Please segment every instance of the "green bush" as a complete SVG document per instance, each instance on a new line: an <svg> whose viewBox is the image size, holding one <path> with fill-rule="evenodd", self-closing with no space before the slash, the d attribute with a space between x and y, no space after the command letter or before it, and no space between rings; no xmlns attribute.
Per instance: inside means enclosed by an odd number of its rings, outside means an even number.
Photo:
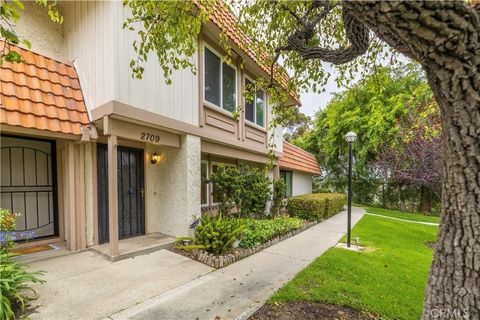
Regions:
<svg viewBox="0 0 480 320"><path fill-rule="evenodd" d="M240 199L240 203L239 203L242 216L261 215L265 212L267 204L271 196L270 183L271 183L270 179L266 176L264 171L257 168L242 167L242 179L240 180L241 186Z"/></svg>
<svg viewBox="0 0 480 320"><path fill-rule="evenodd" d="M260 245L277 236L284 234L302 227L305 222L301 219L284 216L276 217L272 219L254 219L248 218L240 219L244 227L240 247L245 248L251 248Z"/></svg>
<svg viewBox="0 0 480 320"><path fill-rule="evenodd" d="M0 319L15 319L15 309L24 310L26 302L36 298L35 292L30 286L31 283L44 283L44 280L37 278L44 272L29 272L26 265L13 259L13 255L10 251L14 244L14 240L16 235L15 228L15 220L17 215L6 209L0 209Z"/></svg>
<svg viewBox="0 0 480 320"><path fill-rule="evenodd" d="M270 179L266 177L264 171L257 168L252 168L245 166L239 169L233 167L219 166L216 172L211 174L210 180L220 203L219 210L220 214L228 215L233 208L238 208L240 215L247 216L263 214L265 210L267 203L271 196L270 183Z"/></svg>
<svg viewBox="0 0 480 320"><path fill-rule="evenodd" d="M288 200L287 205L287 210L290 216L297 217L310 221L319 221L330 217L341 211L346 201L346 197L344 194L332 193L317 193L311 194L290 197Z"/></svg>
<svg viewBox="0 0 480 320"><path fill-rule="evenodd" d="M273 181L273 191L272 202L270 210L270 212L273 217L277 216L282 208L283 204L283 201L286 196L286 186L285 182L282 178L278 178Z"/></svg>
<svg viewBox="0 0 480 320"><path fill-rule="evenodd" d="M201 249L214 254L225 254L232 246L234 241L240 238L243 228L242 222L238 219L224 219L221 213L213 217L206 215L200 219L200 224L195 229L195 238L184 237L176 239L179 241L188 239L192 241L194 245L179 245L178 248L185 250Z"/></svg>
<svg viewBox="0 0 480 320"><path fill-rule="evenodd" d="M19 261L15 261L12 254L8 252L0 252L0 319L15 319L15 312L17 308L22 312L25 308L26 302L37 298L34 290L29 286L33 283L44 283L45 281L38 278L44 272L31 272L27 270L27 266Z"/></svg>

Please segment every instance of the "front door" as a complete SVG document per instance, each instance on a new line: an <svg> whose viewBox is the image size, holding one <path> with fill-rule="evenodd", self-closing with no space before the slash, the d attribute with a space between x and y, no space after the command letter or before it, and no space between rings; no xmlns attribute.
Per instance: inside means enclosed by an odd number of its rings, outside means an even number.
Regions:
<svg viewBox="0 0 480 320"><path fill-rule="evenodd" d="M143 150L124 147L118 147L117 151L118 155L117 159L118 203L119 237L121 239L145 234L144 197L144 183ZM97 164L98 172L97 176L98 184L99 241L101 243L107 242L109 238L108 225L108 179L107 146L98 144L97 153Z"/></svg>
<svg viewBox="0 0 480 320"><path fill-rule="evenodd" d="M55 145L54 141L6 136L2 136L0 141L1 149L1 182L0 186L1 194L0 207L8 209L12 212L18 214L16 220L16 236L15 240L19 241L58 236L57 199Z"/></svg>

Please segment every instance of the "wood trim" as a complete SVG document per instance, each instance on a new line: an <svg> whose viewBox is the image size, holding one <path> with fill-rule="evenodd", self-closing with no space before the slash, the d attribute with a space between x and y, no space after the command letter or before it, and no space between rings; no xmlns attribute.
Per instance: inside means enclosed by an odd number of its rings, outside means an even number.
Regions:
<svg viewBox="0 0 480 320"><path fill-rule="evenodd" d="M74 212L76 228L76 236L77 250L86 249L86 227L85 196L85 170L84 172L85 144L75 146L75 204L75 208Z"/></svg>
<svg viewBox="0 0 480 320"><path fill-rule="evenodd" d="M92 188L93 194L93 229L94 245L99 245L98 222L98 194L97 169L98 171L97 164L97 143L93 142L92 145L92 182L93 184Z"/></svg>
<svg viewBox="0 0 480 320"><path fill-rule="evenodd" d="M210 155L215 156L213 155L233 159L237 159L255 162L266 164L269 160L267 155L263 155L255 154L250 152L229 147L224 145L218 144L209 141L201 140L201 152L209 154L209 161L211 161ZM279 162L275 159L274 164L276 164Z"/></svg>
<svg viewBox="0 0 480 320"><path fill-rule="evenodd" d="M204 54L203 37L202 33L200 33L198 43L198 63L199 67L198 68L198 86L199 108L199 124L201 128L205 125L204 112L204 89L203 91L204 85L204 78L203 74L204 66Z"/></svg>
<svg viewBox="0 0 480 320"><path fill-rule="evenodd" d="M80 140L81 135L77 135L61 133L54 132L46 130L43 130L14 126L1 123L0 128L0 132L3 134L11 133L19 136L32 137L44 138L51 139L57 139L76 140Z"/></svg>
<svg viewBox="0 0 480 320"><path fill-rule="evenodd" d="M68 233L67 246L69 250L73 251L77 250L76 236L75 213L75 169L74 171L75 163L75 146L72 141L67 142L67 147L66 151L67 155L67 164L66 168L67 172L67 195L66 218L68 222Z"/></svg>
<svg viewBox="0 0 480 320"><path fill-rule="evenodd" d="M65 241L60 237L54 237L50 238L44 238L46 239L28 241L23 243L17 243L15 244L14 249L20 249L32 247L40 245L48 244L52 244L61 242Z"/></svg>
<svg viewBox="0 0 480 320"><path fill-rule="evenodd" d="M117 136L111 134L108 138L108 188L109 218L109 236L110 256L113 257L119 254L119 241L118 218L118 202L117 185L118 181L117 172Z"/></svg>
<svg viewBox="0 0 480 320"><path fill-rule="evenodd" d="M57 159L57 198L58 214L59 238L65 241L65 227L64 223L65 217L64 219L65 214L64 197L64 171L65 173L64 162L65 152L64 143L57 143L56 149Z"/></svg>
<svg viewBox="0 0 480 320"><path fill-rule="evenodd" d="M242 143L239 143L238 139L233 135L230 137L220 134L218 130L214 128L196 126L155 113L130 106L114 100L100 107L96 108L92 111L93 118L97 121L108 115L109 119L113 116L117 119L121 119L127 122L133 122L175 133L186 133L197 136L210 141L229 145L237 149L246 150L252 153L267 155L268 153L266 146Z"/></svg>

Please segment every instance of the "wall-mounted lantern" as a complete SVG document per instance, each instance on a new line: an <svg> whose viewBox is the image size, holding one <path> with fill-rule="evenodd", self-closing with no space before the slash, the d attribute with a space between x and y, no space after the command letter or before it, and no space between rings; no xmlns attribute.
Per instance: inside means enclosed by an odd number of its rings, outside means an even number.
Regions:
<svg viewBox="0 0 480 320"><path fill-rule="evenodd" d="M150 163L151 162L153 164L159 163L160 161L160 157L161 159L160 155L156 154L158 153L153 153L151 157Z"/></svg>

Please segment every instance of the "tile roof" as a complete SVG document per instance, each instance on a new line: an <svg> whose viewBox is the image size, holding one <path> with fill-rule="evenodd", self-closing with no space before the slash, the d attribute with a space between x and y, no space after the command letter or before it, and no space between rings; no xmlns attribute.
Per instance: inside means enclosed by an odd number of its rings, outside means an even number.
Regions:
<svg viewBox="0 0 480 320"><path fill-rule="evenodd" d="M279 165L281 169L285 169L296 170L310 173L315 174L319 174L321 173L319 165L314 155L304 150L289 143L284 141L283 146L283 156L279 160Z"/></svg>
<svg viewBox="0 0 480 320"><path fill-rule="evenodd" d="M269 75L271 74L271 66L269 62L270 58L267 53L263 53L259 58L254 49L255 45L254 41L245 34L241 29L237 18L222 0L218 0L212 4L214 7L211 11L209 19L219 28L226 33L231 40L246 54ZM276 80L281 84L284 89L288 89L288 82L289 78L287 72L277 64L274 68L274 73L276 76ZM289 92L298 104L301 104L297 92ZM201 0L196 0L195 3L199 6L205 8Z"/></svg>
<svg viewBox="0 0 480 320"><path fill-rule="evenodd" d="M4 62L0 69L0 123L10 125L62 133L81 135L81 125L88 125L89 121L77 73L72 66L46 57L28 50L11 45L22 57L25 63L14 63Z"/></svg>

